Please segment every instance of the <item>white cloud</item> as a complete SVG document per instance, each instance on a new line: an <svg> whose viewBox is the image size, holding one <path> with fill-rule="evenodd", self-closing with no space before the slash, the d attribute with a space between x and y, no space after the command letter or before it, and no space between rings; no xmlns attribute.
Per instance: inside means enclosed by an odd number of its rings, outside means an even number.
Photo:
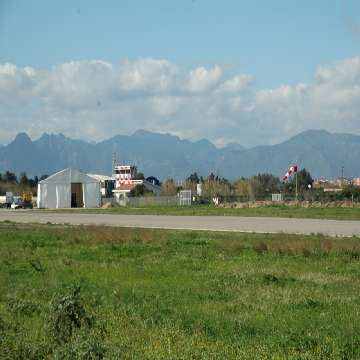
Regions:
<svg viewBox="0 0 360 360"><path fill-rule="evenodd" d="M246 145L253 145L278 142L301 131L312 128L324 128L331 131L360 133L360 56L333 64L319 66L312 81L306 84L300 83L293 86L285 84L273 89L255 89L253 76L246 74L228 74L224 67L217 65L208 68L201 66L191 69L185 69L166 60L158 59L141 59L113 64L98 60L64 63L45 70L28 67L18 67L12 64L0 64L0 143L9 142L17 132L26 131L33 137L40 136L42 132L61 132L68 136L94 140L99 140L120 133L128 134L140 128L162 132L169 132L193 139L206 137L219 144L234 140Z"/></svg>
<svg viewBox="0 0 360 360"><path fill-rule="evenodd" d="M219 65L215 65L212 69L209 70L202 66L195 69L190 72L187 85L187 89L191 92L198 93L202 93L212 89L217 85L221 78L222 74L222 70Z"/></svg>
<svg viewBox="0 0 360 360"><path fill-rule="evenodd" d="M13 104L17 105L23 101L23 100L28 101L27 100L31 94L30 93L35 84L36 74L35 69L28 67L23 68L19 68L12 64L7 63L3 64L0 64L0 104Z"/></svg>
<svg viewBox="0 0 360 360"><path fill-rule="evenodd" d="M168 117L173 115L177 112L184 101L181 97L177 96L155 96L150 99L150 102L152 106L153 111L161 116L163 116Z"/></svg>
<svg viewBox="0 0 360 360"><path fill-rule="evenodd" d="M254 79L252 76L248 75L238 75L226 81L225 81L221 84L217 90L217 92L222 93L220 92L229 93L235 93L240 92L246 89L253 83Z"/></svg>
<svg viewBox="0 0 360 360"><path fill-rule="evenodd" d="M145 59L141 59L133 62L126 61L118 66L118 70L119 74L117 84L120 89L125 92L136 92L141 91L153 93L165 93L169 91L174 87L177 69L176 66L165 60Z"/></svg>

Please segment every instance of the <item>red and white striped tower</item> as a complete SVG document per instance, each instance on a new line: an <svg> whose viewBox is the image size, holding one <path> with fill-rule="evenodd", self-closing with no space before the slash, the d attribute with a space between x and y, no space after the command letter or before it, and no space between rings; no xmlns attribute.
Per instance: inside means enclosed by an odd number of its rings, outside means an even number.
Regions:
<svg viewBox="0 0 360 360"><path fill-rule="evenodd" d="M113 171L114 169L114 174L116 182L115 185L115 189L119 189L124 185L132 185L133 183L134 177L136 176L137 172L137 168L133 165L115 165Z"/></svg>

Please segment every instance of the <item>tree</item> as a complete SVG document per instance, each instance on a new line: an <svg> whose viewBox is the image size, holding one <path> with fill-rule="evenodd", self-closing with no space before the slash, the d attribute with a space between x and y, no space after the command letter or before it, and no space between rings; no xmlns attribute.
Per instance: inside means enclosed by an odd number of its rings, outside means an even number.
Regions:
<svg viewBox="0 0 360 360"><path fill-rule="evenodd" d="M147 187L143 184L138 184L131 190L129 195L132 197L148 196L153 194L153 191L150 190L146 188Z"/></svg>
<svg viewBox="0 0 360 360"><path fill-rule="evenodd" d="M298 172L297 177L298 185L298 189L301 191L308 190L310 184L312 188L313 183L313 179L311 176L310 172L308 172L305 168L299 171ZM292 180L295 181L295 178Z"/></svg>
<svg viewBox="0 0 360 360"><path fill-rule="evenodd" d="M228 197L231 193L231 185L229 181L227 179L216 176L212 173L204 180L204 181L202 189L203 195L210 198L217 197Z"/></svg>
<svg viewBox="0 0 360 360"><path fill-rule="evenodd" d="M247 179L243 178L236 181L233 186L235 195L236 195L248 200L256 200L269 198L272 193L278 193L281 187L281 183L279 178L271 174L258 174Z"/></svg>
<svg viewBox="0 0 360 360"><path fill-rule="evenodd" d="M169 196L175 195L177 194L179 189L178 188L175 183L173 179L166 179L161 185L161 191L162 195Z"/></svg>
<svg viewBox="0 0 360 360"><path fill-rule="evenodd" d="M29 180L26 174L26 172L22 172L20 175L20 179L19 184L23 186L28 186L29 184Z"/></svg>
<svg viewBox="0 0 360 360"><path fill-rule="evenodd" d="M358 200L360 199L360 187L356 186L352 185L348 185L342 190L342 194L345 198L349 199L353 199Z"/></svg>
<svg viewBox="0 0 360 360"><path fill-rule="evenodd" d="M250 180L250 183L252 188L252 192L254 196L255 199L263 199L269 197L272 193L276 193L280 191L280 185L281 187L280 179L270 174L258 174L257 176L253 176Z"/></svg>
<svg viewBox="0 0 360 360"><path fill-rule="evenodd" d="M29 186L32 188L36 188L38 184L39 180L37 176L35 176L34 179L29 179Z"/></svg>
<svg viewBox="0 0 360 360"><path fill-rule="evenodd" d="M17 182L17 178L15 174L9 171L6 171L6 172L3 177L3 178L5 182L9 182L16 183Z"/></svg>
<svg viewBox="0 0 360 360"><path fill-rule="evenodd" d="M313 183L313 179L311 176L310 172L308 172L305 168L297 172L297 179L298 193L302 198L308 190L312 188ZM284 185L284 192L292 195L295 195L296 189L296 175L293 175L291 181L289 182ZM311 185L310 187L308 186Z"/></svg>
<svg viewBox="0 0 360 360"><path fill-rule="evenodd" d="M211 172L206 180L207 181L215 181L215 176L213 172Z"/></svg>
<svg viewBox="0 0 360 360"><path fill-rule="evenodd" d="M196 193L197 189L197 184L200 183L200 179L195 171L194 173L187 177L185 181L182 185L182 188L186 190L190 190L194 193Z"/></svg>
<svg viewBox="0 0 360 360"><path fill-rule="evenodd" d="M142 172L138 172L134 178L136 180L144 180L144 178L145 178L143 173Z"/></svg>
<svg viewBox="0 0 360 360"><path fill-rule="evenodd" d="M192 173L194 174L190 174L190 175L186 180L192 183L198 184L200 182L200 178L198 176L196 172Z"/></svg>
<svg viewBox="0 0 360 360"><path fill-rule="evenodd" d="M238 179L233 185L234 193L235 195L240 197L244 200L249 200L254 198L253 193L251 185L249 180L244 178L240 178L242 179Z"/></svg>

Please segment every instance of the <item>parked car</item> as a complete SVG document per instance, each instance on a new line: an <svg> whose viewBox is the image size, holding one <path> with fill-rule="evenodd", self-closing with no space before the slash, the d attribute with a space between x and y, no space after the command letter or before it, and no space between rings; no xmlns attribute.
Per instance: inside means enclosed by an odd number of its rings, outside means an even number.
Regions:
<svg viewBox="0 0 360 360"><path fill-rule="evenodd" d="M11 209L16 209L23 208L22 200L20 196L14 196L13 201L11 205Z"/></svg>

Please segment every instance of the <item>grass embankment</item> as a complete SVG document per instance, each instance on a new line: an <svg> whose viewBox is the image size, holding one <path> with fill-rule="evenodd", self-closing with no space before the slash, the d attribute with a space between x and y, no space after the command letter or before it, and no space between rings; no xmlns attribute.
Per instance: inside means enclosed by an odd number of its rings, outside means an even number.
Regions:
<svg viewBox="0 0 360 360"><path fill-rule="evenodd" d="M22 225L1 223L0 229L0 359L11 359L223 359L358 359L360 355L360 239L354 238L341 239L318 236L272 235L174 231L99 227L74 227Z"/></svg>
<svg viewBox="0 0 360 360"><path fill-rule="evenodd" d="M199 216L207 216L205 215L217 216L271 217L298 218L327 219L340 220L360 220L360 208L311 208L280 206L267 206L256 208L222 208L209 205L195 205L190 207L183 206L143 207L138 208L122 207L118 207L107 209L79 209L57 210L55 211L74 212L72 211L81 212L113 214L154 215Z"/></svg>

